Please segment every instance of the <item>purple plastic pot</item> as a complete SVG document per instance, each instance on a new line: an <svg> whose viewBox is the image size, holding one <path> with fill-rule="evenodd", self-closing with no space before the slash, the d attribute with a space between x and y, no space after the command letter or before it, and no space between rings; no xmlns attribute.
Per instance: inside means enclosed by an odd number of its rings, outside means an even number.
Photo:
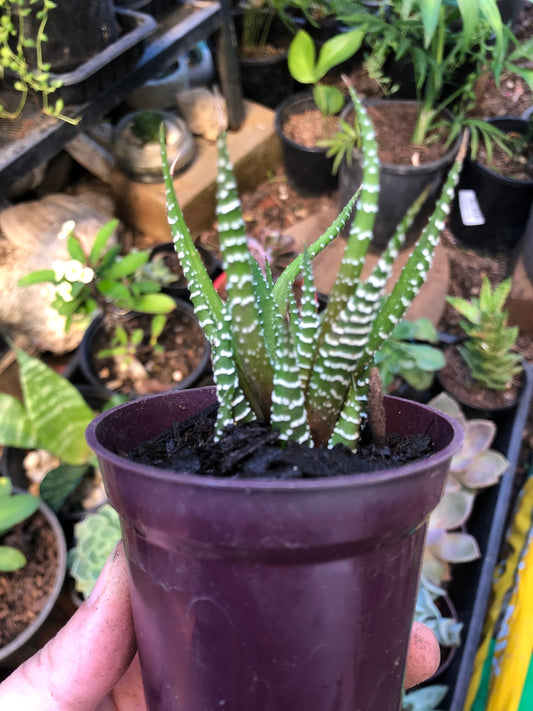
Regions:
<svg viewBox="0 0 533 711"><path fill-rule="evenodd" d="M88 443L97 454L111 504L119 511L130 569L133 613L148 707L152 711L200 711L224 708L233 711L398 711L410 627L413 614L428 516L441 497L450 459L462 442L462 431L455 421L425 405L388 396L385 401L389 429L401 433L430 432L437 452L427 459L391 470L347 477L299 481L230 480L177 473L127 461L115 452L129 450L216 401L214 388L197 388L138 399L99 415L87 429Z"/></svg>

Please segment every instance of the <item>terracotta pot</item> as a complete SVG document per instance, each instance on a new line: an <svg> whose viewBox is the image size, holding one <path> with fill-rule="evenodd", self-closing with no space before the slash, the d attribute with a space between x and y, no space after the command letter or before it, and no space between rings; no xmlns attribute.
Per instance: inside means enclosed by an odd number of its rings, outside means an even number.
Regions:
<svg viewBox="0 0 533 711"><path fill-rule="evenodd" d="M46 520L48 526L52 529L57 547L57 561L53 587L49 592L47 598L30 625L8 644L0 648L0 669L14 669L35 653L57 632L56 628L48 635L44 629L47 621L55 606L61 591L66 574L67 558L67 552L65 539L62 528L54 513L47 505L41 502L39 510Z"/></svg>
<svg viewBox="0 0 533 711"><path fill-rule="evenodd" d="M130 462L115 452L129 450L217 401L214 388L198 388L135 400L97 417L87 430L87 442L97 454L111 503L121 515L125 548L130 568L130 591L147 704L150 711L227 708L233 711L283 711L368 710L397 711L400 706L405 661L428 517L441 496L451 458L463 440L458 423L428 407L388 396L385 401L389 429L401 433L430 432L436 452L428 458L391 470L345 477L297 481L242 480L194 476Z"/></svg>

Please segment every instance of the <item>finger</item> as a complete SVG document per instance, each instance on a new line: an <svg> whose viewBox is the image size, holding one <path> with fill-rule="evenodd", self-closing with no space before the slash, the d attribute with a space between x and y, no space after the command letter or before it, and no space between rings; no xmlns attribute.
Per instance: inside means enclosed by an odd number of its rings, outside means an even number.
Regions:
<svg viewBox="0 0 533 711"><path fill-rule="evenodd" d="M115 711L120 708L126 711L146 711L146 704L141 674L140 665L138 654L136 654L129 668L110 693L98 707L97 711Z"/></svg>
<svg viewBox="0 0 533 711"><path fill-rule="evenodd" d="M93 711L105 696L127 670L135 654L135 643L128 590L128 575L122 544L119 544L108 560L90 596L76 612L63 629L44 648L15 671L0 687L0 707L16 709L20 711Z"/></svg>
<svg viewBox="0 0 533 711"><path fill-rule="evenodd" d="M406 689L419 684L433 675L437 669L440 662L440 651L437 639L433 632L427 625L415 621L413 624L408 649L407 661L404 685Z"/></svg>

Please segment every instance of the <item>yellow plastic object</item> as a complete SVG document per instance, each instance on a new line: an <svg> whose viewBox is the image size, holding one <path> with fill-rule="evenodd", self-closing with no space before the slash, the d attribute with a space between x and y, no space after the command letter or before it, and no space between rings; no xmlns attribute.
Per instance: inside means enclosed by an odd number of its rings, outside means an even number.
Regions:
<svg viewBox="0 0 533 711"><path fill-rule="evenodd" d="M530 693L526 679L531 680L530 668L533 649L533 475L526 482L520 496L511 529L507 539L506 556L497 569L493 589L493 602L487 616L482 642L476 656L472 678L465 706L468 711L524 711L524 696Z"/></svg>

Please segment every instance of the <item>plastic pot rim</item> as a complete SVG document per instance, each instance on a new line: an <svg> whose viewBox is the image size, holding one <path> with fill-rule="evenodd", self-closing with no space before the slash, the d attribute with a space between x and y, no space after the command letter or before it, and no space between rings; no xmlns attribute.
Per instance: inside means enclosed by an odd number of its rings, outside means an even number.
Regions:
<svg viewBox="0 0 533 711"><path fill-rule="evenodd" d="M492 170L467 154L465 162L476 168L481 174L495 181L507 186L513 186L519 189L523 188L528 189L533 188L533 178L529 179L518 179L503 175ZM523 125L525 130L529 121L520 117L506 115L506 116L491 117L484 120L489 123L508 122L519 123Z"/></svg>
<svg viewBox="0 0 533 711"><path fill-rule="evenodd" d="M207 488L215 490L242 490L246 494L265 491L290 493L297 491L312 491L351 488L356 478L360 487L381 485L403 476L407 478L421 473L434 463L428 461L433 458L445 459L457 451L464 439L464 432L458 422L451 417L429 406L389 395L383 396L393 404L406 402L431 412L447 421L451 429L451 438L448 444L425 458L408 462L402 466L365 473L344 476L294 480L248 479L233 479L184 473L130 461L113 452L99 442L98 431L109 415L132 406L138 406L145 401L185 392L176 390L143 397L115 407L97 416L87 427L86 438L89 445L96 454L105 456L113 464L127 468L134 473L140 476L183 484L190 487ZM216 389L213 385L194 389L216 396Z"/></svg>
<svg viewBox="0 0 533 711"><path fill-rule="evenodd" d="M311 92L300 92L291 95L282 101L275 109L274 124L276 131L281 140L296 149L310 153L317 154L325 154L328 149L324 147L316 146L311 147L305 146L296 142L287 136L283 130L281 120L281 115L284 109L294 104L303 103L309 103L311 107L318 110L315 103Z"/></svg>
<svg viewBox="0 0 533 711"><path fill-rule="evenodd" d="M462 130L453 143L448 149L445 154L436 160L429 162L423 163L418 166L403 164L388 163L380 161L380 172L401 175L432 173L451 163L459 150L464 133ZM414 100L374 99L366 99L362 102L365 107L370 106L377 106L384 103L391 104L416 105L420 103ZM350 102L341 113L341 118L345 118L353 106ZM354 149L353 154L354 159L360 155L358 151ZM451 115L446 109L442 112Z"/></svg>

